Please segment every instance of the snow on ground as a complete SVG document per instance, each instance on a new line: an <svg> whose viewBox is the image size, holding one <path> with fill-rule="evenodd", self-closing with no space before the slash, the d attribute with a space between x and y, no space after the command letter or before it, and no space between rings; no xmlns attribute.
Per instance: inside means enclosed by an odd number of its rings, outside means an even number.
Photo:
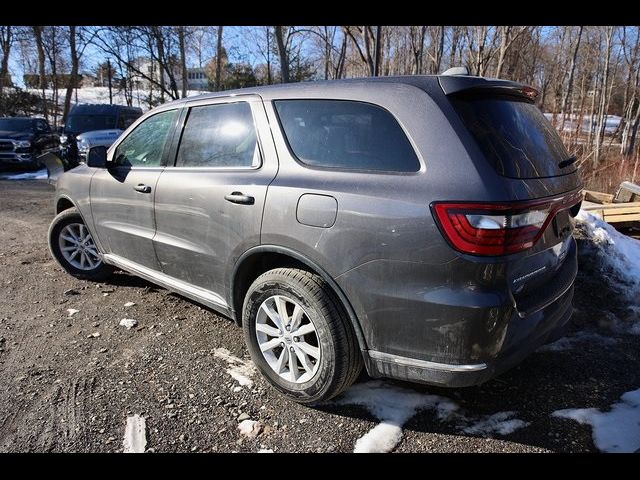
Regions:
<svg viewBox="0 0 640 480"><path fill-rule="evenodd" d="M511 411L499 412L484 418L463 429L464 433L481 435L484 436L489 436L494 433L501 435L507 435L512 433L519 429L523 428L529 425L530 423L519 419L513 418L518 413Z"/></svg>
<svg viewBox="0 0 640 480"><path fill-rule="evenodd" d="M612 405L610 411L604 413L594 408L578 409L569 409L559 410L552 413L552 417L571 419L583 424L591 424L594 444L601 451L612 453L628 453L640 451L640 389L625 393L621 396L620 401Z"/></svg>
<svg viewBox="0 0 640 480"><path fill-rule="evenodd" d="M340 405L359 405L364 407L381 422L356 441L354 453L384 453L392 451L402 439L404 425L420 410L431 410L435 412L437 420L449 422L463 433L487 436L494 434L507 435L521 428L527 427L530 423L514 418L517 412L501 412L488 416L477 417L464 415L457 404L448 398L442 396L426 394L392 385L384 381L376 380L354 385L334 402Z"/></svg>
<svg viewBox="0 0 640 480"><path fill-rule="evenodd" d="M229 368L225 371L239 383L240 387L251 387L253 384L252 376L256 373L256 369L252 362L243 360L233 355L225 348L217 348L214 352L214 356L228 362Z"/></svg>
<svg viewBox="0 0 640 480"><path fill-rule="evenodd" d="M146 422L145 418L136 414L128 417L126 425L123 443L124 449L124 453L144 453L147 444L146 435Z"/></svg>
<svg viewBox="0 0 640 480"><path fill-rule="evenodd" d="M46 180L48 177L48 173L46 168L37 171L29 172L18 173L8 172L4 172L0 173L0 180Z"/></svg>
<svg viewBox="0 0 640 480"><path fill-rule="evenodd" d="M391 385L385 382L377 380L354 385L335 402L342 405L351 404L363 406L381 422L356 442L354 453L383 453L392 451L401 440L403 425L421 409L430 409L436 411L438 419L443 420L458 409L458 405L447 398L435 395L428 395Z"/></svg>
<svg viewBox="0 0 640 480"><path fill-rule="evenodd" d="M589 238L597 250L597 254L603 266L603 277L612 284L612 287L619 289L626 295L631 304L630 309L635 315L635 321L630 325L616 321L612 326L616 331L623 333L640 334L640 310L638 306L638 300L640 296L640 242L617 231L612 226L591 214L581 210L576 218L579 227Z"/></svg>
<svg viewBox="0 0 640 480"><path fill-rule="evenodd" d="M72 98L72 105L78 103L109 104L109 91L108 87L85 87L74 90ZM139 107L144 111L150 110L147 102L149 94L149 90L137 89L132 92L132 106ZM126 99L123 92L113 89L112 104L126 105ZM194 90L189 90L186 95L190 97L210 92ZM62 106L64 102L65 90L59 90L59 104ZM53 99L53 89L48 89L44 91L47 98ZM27 91L36 95L41 95L41 90L37 89L26 89ZM154 98L160 98L159 92L154 91ZM172 100L165 95L166 102ZM76 98L76 90L77 92L77 101Z"/></svg>
<svg viewBox="0 0 640 480"><path fill-rule="evenodd" d="M621 117L616 115L607 115L605 122L605 134L611 135L615 133L618 129L621 121ZM575 131L580 116L575 114L568 115L564 125L563 131L568 132ZM591 129L591 124L593 123L595 129L597 126L597 119L595 115L592 123L590 115L584 115L581 120L581 133L588 133ZM555 124L556 128L560 128L562 124L562 114L557 114ZM551 122L553 123L553 113L544 113L545 117Z"/></svg>

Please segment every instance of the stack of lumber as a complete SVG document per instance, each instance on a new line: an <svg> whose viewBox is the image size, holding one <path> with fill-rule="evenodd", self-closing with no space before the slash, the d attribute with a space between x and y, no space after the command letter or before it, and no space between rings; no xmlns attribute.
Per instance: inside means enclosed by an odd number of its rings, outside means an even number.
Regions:
<svg viewBox="0 0 640 480"><path fill-rule="evenodd" d="M614 195L593 191L585 190L582 209L599 217L609 223L621 223L640 222L640 185L629 182L622 182Z"/></svg>

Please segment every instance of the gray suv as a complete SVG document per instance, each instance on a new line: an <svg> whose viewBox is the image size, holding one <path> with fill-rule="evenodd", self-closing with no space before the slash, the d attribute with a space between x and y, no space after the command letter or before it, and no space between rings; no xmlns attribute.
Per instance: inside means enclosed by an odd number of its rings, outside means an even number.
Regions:
<svg viewBox="0 0 640 480"><path fill-rule="evenodd" d="M575 164L553 128L534 104L535 89L509 81L454 75L394 77L292 84L224 92L170 102L143 115L108 149L96 146L89 151L87 163L63 174L57 182L55 217L48 232L51 253L68 273L82 279L102 280L117 267L210 307L242 325L248 350L256 366L276 389L298 402L311 403L329 399L350 386L364 366L368 374L450 387L476 386L513 366L542 344L556 338L570 319L577 261L571 223L581 203L581 185Z"/></svg>

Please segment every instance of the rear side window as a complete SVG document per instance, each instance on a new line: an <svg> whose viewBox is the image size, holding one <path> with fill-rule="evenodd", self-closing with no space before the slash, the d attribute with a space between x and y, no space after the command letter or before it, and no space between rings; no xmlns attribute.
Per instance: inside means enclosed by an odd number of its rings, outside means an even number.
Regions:
<svg viewBox="0 0 640 480"><path fill-rule="evenodd" d="M178 151L177 166L192 167L253 167L258 166L260 160L256 134L250 105L244 101L238 103L220 104L192 107L188 116Z"/></svg>
<svg viewBox="0 0 640 480"><path fill-rule="evenodd" d="M486 157L495 167L499 174L513 178L540 178L560 175L575 172L575 164L560 169L559 163L568 159L569 155L554 127L544 116L537 106L524 100L520 101L515 97L505 97L464 96L452 99L454 106Z"/></svg>
<svg viewBox="0 0 640 480"><path fill-rule="evenodd" d="M285 136L294 155L302 162L310 166L334 168L399 172L417 172L420 168L420 163L412 146L399 124L387 110L371 104L361 102L337 100L317 100L279 100L274 102Z"/></svg>

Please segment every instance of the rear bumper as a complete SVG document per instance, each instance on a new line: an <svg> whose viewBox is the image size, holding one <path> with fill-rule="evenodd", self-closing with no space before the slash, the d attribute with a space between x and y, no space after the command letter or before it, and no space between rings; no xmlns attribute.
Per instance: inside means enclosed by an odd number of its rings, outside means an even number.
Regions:
<svg viewBox="0 0 640 480"><path fill-rule="evenodd" d="M535 334L531 334L516 344L512 345L492 359L484 362L465 364L453 364L433 362L374 351L364 352L364 359L368 374L375 378L388 378L447 387L466 387L481 384L513 367L542 345L558 338L566 328L572 315L573 285L565 293L552 304L535 314L529 321L536 324ZM513 318L513 322L526 322L527 319Z"/></svg>

